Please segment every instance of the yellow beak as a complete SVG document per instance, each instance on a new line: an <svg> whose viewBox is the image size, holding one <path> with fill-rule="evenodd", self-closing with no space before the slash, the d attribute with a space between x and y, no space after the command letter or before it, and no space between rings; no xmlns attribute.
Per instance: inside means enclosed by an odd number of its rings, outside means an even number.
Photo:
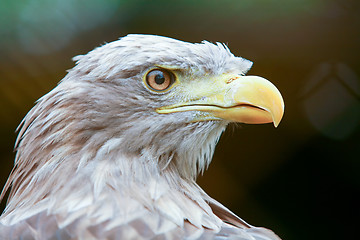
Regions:
<svg viewBox="0 0 360 240"><path fill-rule="evenodd" d="M214 120L219 120L223 119L228 121L252 124L272 123L277 127L281 120L284 112L284 101L278 89L270 82L263 78L255 76L227 76L218 80L215 87L210 87L208 91L201 90L202 96L196 96L196 100L158 108L156 111L163 114L176 112L191 111L199 111L205 113L196 119L197 121Z"/></svg>

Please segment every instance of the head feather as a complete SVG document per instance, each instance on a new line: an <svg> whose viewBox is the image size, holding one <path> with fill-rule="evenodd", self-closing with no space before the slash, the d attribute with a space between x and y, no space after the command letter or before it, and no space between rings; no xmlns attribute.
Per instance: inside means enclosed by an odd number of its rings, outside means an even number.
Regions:
<svg viewBox="0 0 360 240"><path fill-rule="evenodd" d="M164 37L148 35L129 35L117 41L109 43L97 48L85 55L75 57L76 65L53 90L38 100L19 126L20 130L16 143L16 153L15 165L1 196L12 186L7 212L11 212L17 205L33 205L66 188L72 179L90 179L93 185L92 191L99 192L105 184L111 182L111 177L115 176L145 183L150 175L154 176L168 174L173 182L183 179L193 182L199 172L204 170L209 164L217 142L227 123L219 121L192 122L193 114L187 111L175 116L158 114L153 110L166 104L172 104L180 99L161 94L153 94L143 85L142 78L146 71L155 66L170 66L178 69L192 78L205 75L216 75L233 71L243 75L251 66L251 62L233 55L225 45L219 43L213 44L206 41L196 44L188 43ZM96 173L107 166L116 166L116 170L105 171L105 175Z"/></svg>

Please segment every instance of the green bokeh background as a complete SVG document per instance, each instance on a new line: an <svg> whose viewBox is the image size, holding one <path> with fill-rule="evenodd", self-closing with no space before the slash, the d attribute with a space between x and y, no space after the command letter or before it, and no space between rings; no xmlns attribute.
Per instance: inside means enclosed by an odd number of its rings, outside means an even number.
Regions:
<svg viewBox="0 0 360 240"><path fill-rule="evenodd" d="M359 1L341 0L229 0L168 1L123 0L0 0L0 142L1 186L5 183L14 159L13 146L16 136L15 129L37 99L56 86L74 64L71 60L73 56L86 53L96 47L130 33L147 33L167 36L190 42L199 42L203 40L226 43L234 54L253 61L254 65L249 74L262 76L272 81L283 94L286 107L283 120L277 130L270 125L243 125L229 128L222 137L209 170L199 180L199 184L212 196L251 224L270 228L285 240L324 239L355 239L359 221L360 169L360 6ZM6 206L3 200L0 208Z"/></svg>

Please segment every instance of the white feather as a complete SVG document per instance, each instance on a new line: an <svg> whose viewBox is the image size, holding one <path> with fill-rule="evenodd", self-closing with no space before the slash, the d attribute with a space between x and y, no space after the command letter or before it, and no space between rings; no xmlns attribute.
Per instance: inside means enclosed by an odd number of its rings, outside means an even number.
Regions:
<svg viewBox="0 0 360 240"><path fill-rule="evenodd" d="M144 85L141 77L154 66L172 66L182 71L187 80L195 81L206 75L218 75L228 72L244 75L251 66L251 62L233 55L225 45L206 42L193 44L163 37L147 35L131 35L100 47L85 55L73 58L78 63L59 84L56 88L41 98L21 123L21 128L16 142L17 152L14 169L5 187L5 192L12 184L12 188L6 209L0 219L0 239L143 239L162 238L167 239L182 238L195 239L224 238L250 240L279 239L267 230L255 228L247 224L224 207L213 200L195 183L196 176L209 166L217 141L229 122L223 121L193 122L194 118L201 113L186 112L170 115L157 114L153 109L181 101L190 97L151 93ZM220 209L221 214L216 214L210 204ZM226 219L232 219L232 224L226 224Z"/></svg>

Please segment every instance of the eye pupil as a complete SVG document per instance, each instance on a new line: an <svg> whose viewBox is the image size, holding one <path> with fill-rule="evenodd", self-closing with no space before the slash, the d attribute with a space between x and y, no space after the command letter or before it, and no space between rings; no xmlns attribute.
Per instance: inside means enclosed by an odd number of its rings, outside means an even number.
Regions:
<svg viewBox="0 0 360 240"><path fill-rule="evenodd" d="M156 75L154 81L155 79L155 83L159 85L164 84L165 80L164 74L161 72Z"/></svg>

